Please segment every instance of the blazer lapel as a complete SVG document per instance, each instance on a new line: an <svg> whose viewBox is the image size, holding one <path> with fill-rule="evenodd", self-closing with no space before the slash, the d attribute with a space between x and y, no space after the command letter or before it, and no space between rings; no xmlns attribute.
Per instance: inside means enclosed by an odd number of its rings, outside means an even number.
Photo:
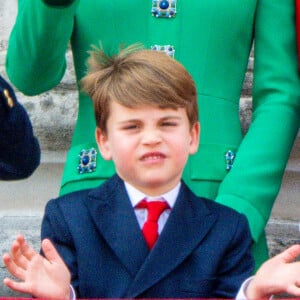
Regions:
<svg viewBox="0 0 300 300"><path fill-rule="evenodd" d="M114 177L101 186L90 193L86 204L97 228L112 250L133 277L136 275L148 254L150 254L143 237L129 199L126 192L123 181L117 176Z"/></svg>
<svg viewBox="0 0 300 300"><path fill-rule="evenodd" d="M217 216L209 210L201 199L196 197L187 187L183 182L182 187L175 205L165 226L156 244L145 261L137 275L130 289L128 290L127 297L136 297L166 276L187 258L196 246L197 248L204 237L205 237L216 220Z"/></svg>

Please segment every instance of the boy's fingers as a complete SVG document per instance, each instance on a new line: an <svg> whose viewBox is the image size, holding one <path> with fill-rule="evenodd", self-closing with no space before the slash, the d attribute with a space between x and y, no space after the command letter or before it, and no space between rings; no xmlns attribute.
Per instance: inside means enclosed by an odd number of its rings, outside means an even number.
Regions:
<svg viewBox="0 0 300 300"><path fill-rule="evenodd" d="M11 258L14 262L17 265L24 269L28 268L27 267L27 258L23 256L22 251L21 253L20 245L18 241L14 241L11 248L10 254Z"/></svg>
<svg viewBox="0 0 300 300"><path fill-rule="evenodd" d="M291 286L287 289L287 293L291 295L299 297L300 295L300 287L299 287L295 285L292 286Z"/></svg>
<svg viewBox="0 0 300 300"><path fill-rule="evenodd" d="M49 262L63 263L63 261L52 243L49 239L44 239L42 242L42 249L44 253L45 256Z"/></svg>
<svg viewBox="0 0 300 300"><path fill-rule="evenodd" d="M14 263L14 261L13 261L8 253L5 253L3 256L3 261L6 267L10 274L21 280L25 280L25 277L24 270Z"/></svg>
<svg viewBox="0 0 300 300"><path fill-rule="evenodd" d="M280 258L284 260L284 262L289 263L295 260L300 254L300 245L293 245L284 251L280 254L279 255Z"/></svg>
<svg viewBox="0 0 300 300"><path fill-rule="evenodd" d="M20 246L20 250L23 256L27 258L29 260L31 260L37 253L26 241L24 238L21 240L17 239L17 242L18 240Z"/></svg>
<svg viewBox="0 0 300 300"><path fill-rule="evenodd" d="M5 278L3 281L3 284L9 288L15 291L22 293L29 293L31 292L28 288L24 282L18 282L14 281L9 278Z"/></svg>

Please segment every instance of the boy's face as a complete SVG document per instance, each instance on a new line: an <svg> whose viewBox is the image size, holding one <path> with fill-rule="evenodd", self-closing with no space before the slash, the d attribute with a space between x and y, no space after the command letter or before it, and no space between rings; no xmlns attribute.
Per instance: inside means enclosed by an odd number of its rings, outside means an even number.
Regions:
<svg viewBox="0 0 300 300"><path fill-rule="evenodd" d="M144 106L140 108L128 108L112 101L110 109L110 115L107 122L107 132L105 133L98 128L96 130L96 139L101 153L104 159L108 160L113 159L118 174L122 179L148 195L153 196L159 195L168 191L174 187L180 181L183 169L185 165L189 155L195 153L198 147L200 126L197 122L191 129L185 109L181 108L176 110L172 109L162 109L150 106Z"/></svg>

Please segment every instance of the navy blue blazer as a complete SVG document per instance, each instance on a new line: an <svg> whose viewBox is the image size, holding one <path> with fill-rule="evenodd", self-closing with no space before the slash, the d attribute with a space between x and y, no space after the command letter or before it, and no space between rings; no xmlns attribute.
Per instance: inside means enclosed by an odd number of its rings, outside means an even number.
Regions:
<svg viewBox="0 0 300 300"><path fill-rule="evenodd" d="M78 297L87 298L233 298L244 280L253 274L253 260L250 252L251 238L246 218L233 210L209 200L197 197L183 182L174 207L164 228L152 251L149 251L143 237L122 180L116 175L97 188L76 192L51 200L47 204L42 224L42 239L50 237L72 273L72 284L76 291Z"/></svg>
<svg viewBox="0 0 300 300"><path fill-rule="evenodd" d="M30 176L40 163L40 147L38 141L34 135L31 123L28 115L24 108L18 101L12 88L4 78L0 76L0 145L0 180L11 180L22 179Z"/></svg>

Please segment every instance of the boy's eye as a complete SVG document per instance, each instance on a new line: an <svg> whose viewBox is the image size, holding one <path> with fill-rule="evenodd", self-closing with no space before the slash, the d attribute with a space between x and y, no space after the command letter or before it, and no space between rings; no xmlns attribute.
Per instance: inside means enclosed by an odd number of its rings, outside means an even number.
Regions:
<svg viewBox="0 0 300 300"><path fill-rule="evenodd" d="M123 129L126 130L132 130L140 128L139 127L139 125L135 124L129 124L131 125L124 126Z"/></svg>
<svg viewBox="0 0 300 300"><path fill-rule="evenodd" d="M172 126L177 126L177 123L176 122L172 122L168 121L169 122L164 122L163 121L162 126L167 126L165 127Z"/></svg>

